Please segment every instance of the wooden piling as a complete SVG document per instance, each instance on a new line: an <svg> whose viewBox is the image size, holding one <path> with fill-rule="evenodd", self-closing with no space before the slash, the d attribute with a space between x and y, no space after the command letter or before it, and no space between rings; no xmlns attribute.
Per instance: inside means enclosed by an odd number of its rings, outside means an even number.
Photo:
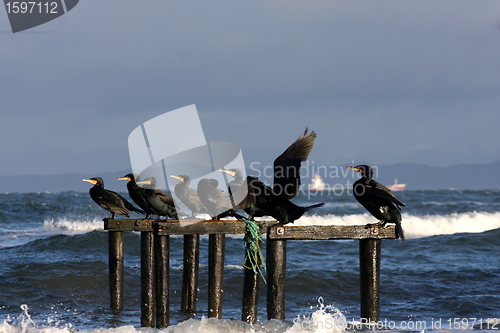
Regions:
<svg viewBox="0 0 500 333"><path fill-rule="evenodd" d="M142 231L141 234L141 327L155 327L155 292L154 247L154 235L152 231Z"/></svg>
<svg viewBox="0 0 500 333"><path fill-rule="evenodd" d="M123 233L123 231L114 231L108 232L109 256L109 275L110 297L110 306L112 309L121 310L123 309L123 284L124 262Z"/></svg>
<svg viewBox="0 0 500 333"><path fill-rule="evenodd" d="M258 300L259 280L260 276L251 269L244 267L244 281L243 294L242 317L242 321L246 321L248 323L253 324L257 321ZM257 264L260 265L262 264L260 259L258 256L257 260ZM259 248L260 250L263 242L259 241Z"/></svg>
<svg viewBox="0 0 500 333"><path fill-rule="evenodd" d="M156 328L166 328L169 324L169 240L170 236L166 235L161 235L155 234L154 238L155 242L155 256L156 278Z"/></svg>
<svg viewBox="0 0 500 333"><path fill-rule="evenodd" d="M286 240L280 240L270 239L268 230L266 249L267 281L267 306L268 320L275 319L285 320L285 286L286 264Z"/></svg>
<svg viewBox="0 0 500 333"><path fill-rule="evenodd" d="M360 239L360 275L361 297L361 310L360 319L372 322L378 322L379 318L380 290L380 269L381 247L381 239Z"/></svg>
<svg viewBox="0 0 500 333"><path fill-rule="evenodd" d="M209 276L208 280L209 284L209 297L208 318L215 318L222 319L222 291L224 267L225 238L225 234L209 234Z"/></svg>
<svg viewBox="0 0 500 333"><path fill-rule="evenodd" d="M181 303L181 311L187 313L196 313L198 279L199 265L199 234L193 235L184 235L183 281Z"/></svg>
<svg viewBox="0 0 500 333"><path fill-rule="evenodd" d="M189 277L184 279L182 309L187 311L196 311L196 284L195 280L198 260L195 249L199 247L199 234L209 234L209 317L222 318L222 289L224 266L224 254L225 234L242 234L246 232L245 223L237 221L207 221L186 225L178 221L158 222L151 224L151 220L111 219L104 219L104 229L108 231L109 243L109 276L111 303L112 309L123 309L123 231L132 230L150 233L141 234L141 280L142 284L141 301L148 300L143 304L149 304L151 281L147 280L151 273L151 262L142 256L150 252L155 267L156 317L156 328L168 327L169 321L169 303L168 299L169 275L169 235L186 235L185 242L185 273ZM379 318L380 292L380 271L381 239L396 239L396 233L393 224L380 229L377 225L360 226L284 226L273 221L256 221L261 233L267 231L266 259L267 269L267 305L268 319L285 319L286 240L358 239L360 243L361 318L365 321L377 322ZM245 268L244 295L242 319L248 322L254 322L256 318L257 306L258 276ZM141 325L144 320L150 326L151 313L149 305L143 309L141 304ZM149 244L153 230L153 245ZM192 273L187 273L191 267Z"/></svg>

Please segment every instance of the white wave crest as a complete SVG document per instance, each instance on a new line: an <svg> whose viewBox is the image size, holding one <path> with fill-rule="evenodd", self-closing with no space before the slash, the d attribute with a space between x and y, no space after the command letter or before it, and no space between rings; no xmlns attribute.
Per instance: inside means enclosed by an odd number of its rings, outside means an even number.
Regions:
<svg viewBox="0 0 500 333"><path fill-rule="evenodd" d="M500 228L500 212L491 213L485 212L467 212L465 213L456 213L445 215L424 215L418 216L403 214L402 224L406 238L415 238L460 233L477 233ZM293 225L301 226L310 225L364 225L377 222L370 214L357 214L338 216L332 214L321 216L317 215L309 216L305 216L300 219L295 221Z"/></svg>
<svg viewBox="0 0 500 333"><path fill-rule="evenodd" d="M43 227L47 233L51 231L55 233L67 235L73 235L82 234L97 230L103 230L103 221L98 219L86 220L73 219L62 217L63 218L52 219L48 219L44 220Z"/></svg>
<svg viewBox="0 0 500 333"><path fill-rule="evenodd" d="M56 219L47 219L36 227L26 229L24 225L19 229L6 229L0 230L0 248L18 246L26 244L33 241L59 235L71 236L85 234L97 230L104 230L103 221L98 219L81 219L61 217Z"/></svg>
<svg viewBox="0 0 500 333"><path fill-rule="evenodd" d="M479 233L495 229L500 228L500 212L493 213L481 212L469 212L465 213L455 213L447 215L427 215L421 216L403 215L403 228L410 238L427 237L427 236L453 234L458 233Z"/></svg>
<svg viewBox="0 0 500 333"><path fill-rule="evenodd" d="M345 332L347 326L347 322L346 318L339 309L332 305L324 305L324 301L322 297L319 297L318 301L319 305L317 310L311 314L298 316L293 320L294 325L285 331L285 333L300 333L304 332L325 333L336 333ZM315 309L312 305L310 309Z"/></svg>

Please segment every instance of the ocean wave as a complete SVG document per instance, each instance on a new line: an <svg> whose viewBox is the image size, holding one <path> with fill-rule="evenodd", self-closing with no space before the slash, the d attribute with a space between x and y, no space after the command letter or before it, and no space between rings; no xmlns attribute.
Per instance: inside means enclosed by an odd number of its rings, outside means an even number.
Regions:
<svg viewBox="0 0 500 333"><path fill-rule="evenodd" d="M103 230L103 223L102 219L96 219L84 220L72 218L62 217L55 219L48 219L44 220L43 227L46 231L53 231L51 232L67 235L73 235L82 234L90 232L97 230Z"/></svg>
<svg viewBox="0 0 500 333"><path fill-rule="evenodd" d="M465 213L454 213L446 215L424 215L416 216L407 214L403 214L403 219L402 223L406 238L418 238L439 235L445 235L459 233L478 233L500 228L500 212L493 213L483 212L467 212ZM364 225L377 222L370 214L355 214L340 216L330 214L322 216L317 215L309 216L304 216L295 222L291 225L303 226L310 225Z"/></svg>
<svg viewBox="0 0 500 333"><path fill-rule="evenodd" d="M97 230L103 231L103 222L99 219L80 219L74 218L62 217L60 218L44 220L43 224L40 223L35 227L27 229L20 229L16 228L8 229L4 228L0 229L0 248L11 247L23 245L39 239L43 239L54 236L60 235L71 236L85 234Z"/></svg>

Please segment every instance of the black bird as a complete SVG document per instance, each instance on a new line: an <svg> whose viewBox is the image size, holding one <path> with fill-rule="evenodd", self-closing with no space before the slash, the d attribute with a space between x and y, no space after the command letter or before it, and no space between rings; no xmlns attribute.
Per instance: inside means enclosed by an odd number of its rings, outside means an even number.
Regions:
<svg viewBox="0 0 500 333"><path fill-rule="evenodd" d="M208 211L198 196L197 191L189 187L190 183L190 178L186 175L174 176L176 175L169 176L182 182L174 186L174 190L175 194L183 204L187 206L192 212L191 217L195 217L199 213L208 213Z"/></svg>
<svg viewBox="0 0 500 333"><path fill-rule="evenodd" d="M116 192L104 189L104 183L101 177L95 177L88 179L81 180L83 181L89 182L94 185L89 191L91 197L100 207L111 212L109 219L113 219L115 214L124 215L122 216L130 217L129 214L130 211L134 211L140 213L146 213L142 210L137 208Z"/></svg>
<svg viewBox="0 0 500 333"><path fill-rule="evenodd" d="M279 223L290 223L298 219L307 211L311 209L323 206L324 202L306 207L300 207L289 201L297 195L300 187L300 170L301 162L306 161L316 138L316 134L314 131L307 135L307 127L305 132L280 155L274 160L274 182L272 190L256 177L247 177L247 185L248 194L241 202L237 203L239 207L249 214L249 219L253 219L254 217L268 215L274 217ZM241 186L245 186L243 180L241 171L237 169L232 169L228 170L220 170L234 176L235 180L229 184L232 192L235 188L237 193L241 191ZM241 194L235 196L241 198Z"/></svg>
<svg viewBox="0 0 500 333"><path fill-rule="evenodd" d="M128 181L127 186L128 192L130 197L140 208L144 210L146 214L145 218L152 217L156 212L146 200L144 196L144 190L142 187L138 186L136 182L140 181L140 177L136 174L130 173L116 180L124 180Z"/></svg>
<svg viewBox="0 0 500 333"><path fill-rule="evenodd" d="M247 219L254 220L254 217L260 217L269 215L256 206L256 191L259 186L264 186L257 192L262 193L266 192L271 195L272 190L255 177L247 176L245 185L243 175L240 169L234 168L227 170L221 169L220 171L224 172L235 178L229 182L229 192L235 206L242 209L249 215ZM262 195L262 199L266 199L266 197Z"/></svg>
<svg viewBox="0 0 500 333"><path fill-rule="evenodd" d="M346 167L361 173L362 177L353 184L353 193L358 202L376 218L379 220L379 224L383 227L388 223L395 223L397 236L403 240L405 239L401 223L402 219L401 215L401 211L405 205L397 199L391 191L385 186L372 179L373 175L373 169L367 165L359 165L354 167L350 166Z"/></svg>
<svg viewBox="0 0 500 333"><path fill-rule="evenodd" d="M223 191L217 188L219 182L215 179L203 179L198 182L197 191L199 197L201 201L207 209L211 217L218 220L224 217L228 216L232 216L243 221L244 217L236 213L234 209L230 199L227 194Z"/></svg>
<svg viewBox="0 0 500 333"><path fill-rule="evenodd" d="M156 181L155 177L149 177L141 181L137 182L137 185L143 185L144 192L144 196L146 200L149 204L156 212L158 219L162 216L169 217L173 219L178 219L178 215L175 206L174 201L171 195L160 190L156 190Z"/></svg>

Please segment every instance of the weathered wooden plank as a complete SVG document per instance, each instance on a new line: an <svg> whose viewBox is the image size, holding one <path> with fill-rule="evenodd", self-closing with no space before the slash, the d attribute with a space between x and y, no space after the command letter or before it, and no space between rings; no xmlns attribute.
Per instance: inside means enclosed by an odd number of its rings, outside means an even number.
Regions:
<svg viewBox="0 0 500 333"><path fill-rule="evenodd" d="M152 225L155 220L147 219L112 219L104 218L104 230L113 231L152 231Z"/></svg>
<svg viewBox="0 0 500 333"><path fill-rule="evenodd" d="M269 235L270 239L320 240L337 239L396 239L395 225L389 225L384 228L377 225L352 225L328 226L314 225L308 226L278 225L276 221L256 221L261 233L266 233L268 227L271 227ZM209 234L243 234L246 232L245 223L235 220L214 220L194 222L189 222L185 220L161 220L158 223L158 235L165 235ZM110 231L151 231L154 220L138 219L106 219L104 221L104 229Z"/></svg>
<svg viewBox="0 0 500 333"><path fill-rule="evenodd" d="M159 229L160 235L174 235L197 234L245 234L245 223L237 220L210 220L206 221L202 220L197 221L179 220L159 220ZM155 220L149 219L112 219L104 218L104 230L113 231L153 231L152 226ZM261 233L266 233L267 227L276 224L276 221L256 221L255 223L259 225Z"/></svg>
<svg viewBox="0 0 500 333"><path fill-rule="evenodd" d="M190 224L184 223L181 219L180 223L174 220L168 223L160 222L158 224L158 235L174 235L197 234L245 234L246 230L246 223L235 220L215 220L198 222ZM277 223L276 221L254 221L259 227L261 233L266 233L268 227Z"/></svg>
<svg viewBox="0 0 500 333"><path fill-rule="evenodd" d="M324 226L301 226L275 225L270 227L268 235L269 239L300 240L317 240L340 239L396 239L395 225L390 225L384 228L374 225L368 226L360 225L340 226L336 225Z"/></svg>

